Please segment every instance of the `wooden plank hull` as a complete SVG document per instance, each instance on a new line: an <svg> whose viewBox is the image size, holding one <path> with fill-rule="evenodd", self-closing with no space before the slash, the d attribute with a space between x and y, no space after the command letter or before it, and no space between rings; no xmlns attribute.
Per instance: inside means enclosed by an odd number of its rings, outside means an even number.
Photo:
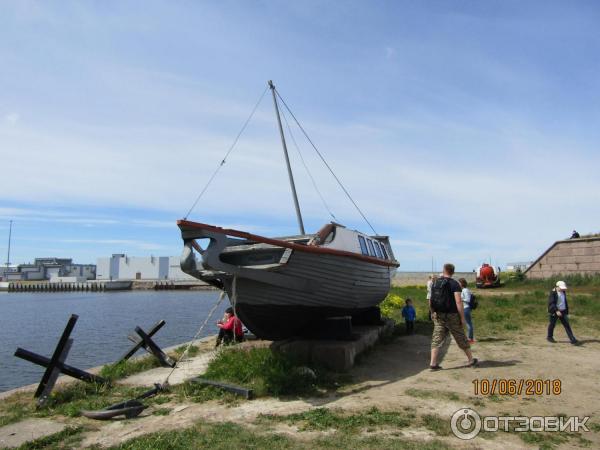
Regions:
<svg viewBox="0 0 600 450"><path fill-rule="evenodd" d="M317 287L314 291L310 292L282 287L244 278L237 278L235 297L232 288L232 283L226 283L226 289L229 295L235 302L235 306L240 318L250 330L259 337L272 340L283 339L300 334L314 322L330 317L349 315L357 316L377 305L383 300L389 291L393 271L390 267L380 266L337 256L304 254L300 252L294 252L286 265L282 266L277 272L287 275L311 280Z"/></svg>

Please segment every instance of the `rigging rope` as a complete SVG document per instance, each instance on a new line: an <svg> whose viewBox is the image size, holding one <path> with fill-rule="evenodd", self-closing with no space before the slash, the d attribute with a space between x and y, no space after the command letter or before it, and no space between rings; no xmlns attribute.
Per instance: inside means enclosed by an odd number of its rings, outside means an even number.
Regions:
<svg viewBox="0 0 600 450"><path fill-rule="evenodd" d="M232 294L230 300L230 302L232 305L234 313L233 332L233 338L234 344L237 340L236 331L237 320L238 322L239 320L237 313L237 275L234 274L232 284Z"/></svg>
<svg viewBox="0 0 600 450"><path fill-rule="evenodd" d="M206 318L193 338L189 343L176 362L174 366L169 373L165 379L162 385L168 385L169 379L178 366L179 364L186 355L191 347L205 327L211 317L214 313L225 297L225 291L222 291L219 298L215 304L209 312Z"/></svg>
<svg viewBox="0 0 600 450"><path fill-rule="evenodd" d="M277 89L274 90L277 96L281 101L296 123L299 128L325 165L356 209L374 233L378 235L376 231L364 214L342 183L316 146L310 138L307 133L304 129L283 98L282 98Z"/></svg>
<svg viewBox="0 0 600 450"><path fill-rule="evenodd" d="M248 124L252 118L265 95L269 88L268 86L267 86L256 103L250 114L243 125L232 144L229 148L224 157L221 161L198 196L191 207L185 215L183 219L187 219L187 218L196 206L199 201L206 191L221 168L226 162L227 158L234 148L242 134L245 130Z"/></svg>
<svg viewBox="0 0 600 450"><path fill-rule="evenodd" d="M305 161L298 145L293 134L289 123L285 114L284 110L281 110L282 115L286 124L289 134L296 149L299 155L301 161L306 171L310 178L312 183L322 202L325 208L336 223L338 221L332 211L329 207L317 185L317 184Z"/></svg>

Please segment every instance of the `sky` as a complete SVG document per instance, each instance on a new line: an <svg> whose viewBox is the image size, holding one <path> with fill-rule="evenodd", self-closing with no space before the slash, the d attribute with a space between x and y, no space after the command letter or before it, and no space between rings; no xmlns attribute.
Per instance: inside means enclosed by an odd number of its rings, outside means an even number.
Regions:
<svg viewBox="0 0 600 450"><path fill-rule="evenodd" d="M402 270L437 270L445 262L454 262L459 270L470 271L484 260L503 267L507 262L533 260L556 240L568 237L575 228L582 234L600 231L600 30L600 4L592 1L339 1L55 1L0 1L0 261L6 259L9 220L14 220L11 263L22 263L44 256L71 257L79 263L93 263L100 257L122 252L133 256L181 254L182 244L176 221L184 216L228 150L270 79L378 233L389 236ZM188 219L276 237L298 232L272 100L267 92L243 135ZM290 126L297 148L286 128L289 150L307 233L332 220L301 161L300 154L338 223L366 232L371 231L296 127Z"/></svg>

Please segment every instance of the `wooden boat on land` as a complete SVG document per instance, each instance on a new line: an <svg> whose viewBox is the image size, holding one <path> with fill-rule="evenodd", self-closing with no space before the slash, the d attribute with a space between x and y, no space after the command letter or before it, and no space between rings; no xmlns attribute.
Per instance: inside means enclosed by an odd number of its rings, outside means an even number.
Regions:
<svg viewBox="0 0 600 450"><path fill-rule="evenodd" d="M398 266L387 236L370 235L349 229L338 223L331 222L314 234L305 233L298 203L278 108L275 87L270 83L276 110L301 234L293 236L272 238L187 220L178 220L184 245L180 266L184 272L225 291L228 295L239 317L251 332L263 339L278 340L301 335L314 324L332 317L351 316L355 323L379 318L378 304L386 297L391 285L391 281Z"/></svg>

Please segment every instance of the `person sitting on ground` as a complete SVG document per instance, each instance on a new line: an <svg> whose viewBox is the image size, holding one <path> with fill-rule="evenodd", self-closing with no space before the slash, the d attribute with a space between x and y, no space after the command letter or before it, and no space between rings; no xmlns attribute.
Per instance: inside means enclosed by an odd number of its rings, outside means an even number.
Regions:
<svg viewBox="0 0 600 450"><path fill-rule="evenodd" d="M220 328L215 347L217 347L222 343L227 345L233 342L241 342L244 337L242 323L239 318L234 315L234 311L232 307L228 307L225 312L223 319L217 322L217 326Z"/></svg>
<svg viewBox="0 0 600 450"><path fill-rule="evenodd" d="M405 320L406 328L406 334L414 334L414 324L416 317L416 311L412 305L412 301L409 297L405 301L405 305L401 311L402 316Z"/></svg>
<svg viewBox="0 0 600 450"><path fill-rule="evenodd" d="M549 293L548 304L549 322L547 334L547 340L552 343L556 343L553 334L557 320L560 320L563 325L571 343L575 345L579 343L578 342L574 335L570 326L568 318L569 310L566 292L567 286L564 281L558 281L555 288Z"/></svg>
<svg viewBox="0 0 600 450"><path fill-rule="evenodd" d="M571 236L571 240L572 239L580 238L580 234L575 230L574 229Z"/></svg>
<svg viewBox="0 0 600 450"><path fill-rule="evenodd" d="M464 314L465 320L467 327L467 333L469 344L475 343L474 336L474 329L472 320L471 309L471 300L473 295L468 287L467 288L468 284L465 278L460 278L458 281L462 288L461 294L461 298L463 305Z"/></svg>
<svg viewBox="0 0 600 450"><path fill-rule="evenodd" d="M465 353L468 359L468 367L475 366L478 362L477 358L474 358L470 349L470 345L464 331L465 320L463 307L460 293L462 289L458 282L452 278L455 268L453 264L448 263L443 265L443 274L433 284L430 305L434 326L431 345L431 351L430 370L438 370L443 369L438 363L439 350L450 331L456 343Z"/></svg>

